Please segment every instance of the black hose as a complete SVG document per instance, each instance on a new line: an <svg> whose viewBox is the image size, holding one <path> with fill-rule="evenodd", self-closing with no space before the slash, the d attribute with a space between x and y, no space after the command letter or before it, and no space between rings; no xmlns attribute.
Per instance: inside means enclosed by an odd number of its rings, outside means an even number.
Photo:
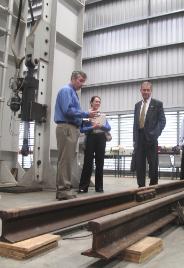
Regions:
<svg viewBox="0 0 184 268"><path fill-rule="evenodd" d="M31 0L28 0L29 7L31 16L31 21L32 19L31 25L33 26L35 23L33 12L32 5L31 4Z"/></svg>
<svg viewBox="0 0 184 268"><path fill-rule="evenodd" d="M19 29L21 16L22 10L22 0L20 0L19 3L18 15L17 19L16 26L14 34L14 42L15 40Z"/></svg>

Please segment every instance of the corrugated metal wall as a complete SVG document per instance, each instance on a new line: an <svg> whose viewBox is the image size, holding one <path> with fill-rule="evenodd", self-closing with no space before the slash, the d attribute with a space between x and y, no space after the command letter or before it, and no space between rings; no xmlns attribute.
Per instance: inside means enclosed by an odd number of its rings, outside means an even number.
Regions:
<svg viewBox="0 0 184 268"><path fill-rule="evenodd" d="M184 108L184 95L183 91L184 87L184 0L110 0L92 1L88 0L86 4L85 26L83 50L83 69L88 73L88 79L86 88L82 90L82 104L86 110L89 106L89 101L92 95L100 95L102 98L102 110L108 113L122 113L132 111L136 102L140 99L139 89L142 81L147 80L152 80L153 86L153 96L163 101L165 108Z"/></svg>

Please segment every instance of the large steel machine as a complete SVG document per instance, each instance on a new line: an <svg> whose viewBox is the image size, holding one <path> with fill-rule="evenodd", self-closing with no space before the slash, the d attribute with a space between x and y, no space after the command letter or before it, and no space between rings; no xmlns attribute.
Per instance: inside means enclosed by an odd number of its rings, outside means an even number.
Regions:
<svg viewBox="0 0 184 268"><path fill-rule="evenodd" d="M77 69L81 69L81 58L83 31L84 8L85 0L0 0L0 107L0 187L14 186L16 185L39 186L43 188L54 188L56 171L55 166L57 155L55 132L55 126L53 120L53 113L56 96L58 90L61 86L69 81L72 70ZM29 154L29 147L30 123L33 122L35 126L34 131L34 138L33 161L31 167L26 171L21 167L18 161L18 154L21 153L24 157ZM24 130L23 137L23 147L19 149L19 133L20 122ZM13 171L18 171L15 178Z"/></svg>

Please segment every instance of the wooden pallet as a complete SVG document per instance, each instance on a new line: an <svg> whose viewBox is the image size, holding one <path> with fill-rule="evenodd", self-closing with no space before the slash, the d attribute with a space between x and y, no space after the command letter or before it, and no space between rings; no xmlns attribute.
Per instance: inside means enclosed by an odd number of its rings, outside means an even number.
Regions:
<svg viewBox="0 0 184 268"><path fill-rule="evenodd" d="M36 237L11 244L10 243L0 242L0 256L2 256L17 259L24 259L32 257L40 253L45 252L45 251L58 246L58 241L60 237L60 236L50 234L46 234L44 235L38 236Z"/></svg>
<svg viewBox="0 0 184 268"><path fill-rule="evenodd" d="M163 249L163 242L160 238L152 237L145 237L145 238L132 245L126 249L123 253L121 257L121 259L137 263L142 263L150 258L154 256L158 253Z"/></svg>

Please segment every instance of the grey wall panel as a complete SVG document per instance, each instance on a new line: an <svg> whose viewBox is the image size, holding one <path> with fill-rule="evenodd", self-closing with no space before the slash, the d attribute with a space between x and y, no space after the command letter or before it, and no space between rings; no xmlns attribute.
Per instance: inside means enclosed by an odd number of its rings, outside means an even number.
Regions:
<svg viewBox="0 0 184 268"><path fill-rule="evenodd" d="M134 83L132 84L126 84L119 86L108 86L104 88L96 87L98 88L93 88L83 89L82 92L82 105L86 110L89 106L89 102L90 98L94 95L96 95L100 96L102 101L101 104L101 111L108 113L116 113L124 111L133 110L135 104L139 98L140 94L139 87L140 89L140 83Z"/></svg>
<svg viewBox="0 0 184 268"><path fill-rule="evenodd" d="M182 0L150 0L150 5L151 15L153 15L163 13L169 12L177 10L182 9L184 8L184 1Z"/></svg>
<svg viewBox="0 0 184 268"><path fill-rule="evenodd" d="M101 111L111 114L111 113L115 113L115 114L133 111L135 103L141 99L140 91L140 87L141 83L126 84L119 86L111 86L103 88L98 87L96 88L88 88L82 90L82 105L84 109L88 109L90 100L93 95L97 95L101 97L102 101L101 106ZM159 81L153 81L153 91L152 95L153 97L162 101L165 109L172 107L183 107L184 101L184 78L174 78L176 79L171 79Z"/></svg>
<svg viewBox="0 0 184 268"><path fill-rule="evenodd" d="M154 88L153 96L167 103L165 107L169 108L184 107L182 88L184 87L182 78L175 78L171 79L167 76L182 76L184 72L184 0L119 0L109 0L90 5L86 7L86 11L85 26L86 32L84 36L83 64L83 68L88 74L87 88L82 93L83 102L88 104L91 94L101 94L103 98L102 106L106 112L118 113L120 111L125 113L133 109L135 101L138 100L139 92L135 83L132 79L149 79L153 80ZM121 25L122 22L132 22L130 23ZM90 30L101 28L97 31L90 31ZM156 18L150 16L160 15ZM119 25L116 27L105 27ZM112 55L119 52L119 55ZM142 21L136 21L143 18ZM98 87L100 83L102 88Z"/></svg>
<svg viewBox="0 0 184 268"><path fill-rule="evenodd" d="M180 42L184 41L184 14L180 14L180 15L171 16L155 20L153 20L150 24L150 45L158 45L163 44Z"/></svg>
<svg viewBox="0 0 184 268"><path fill-rule="evenodd" d="M159 81L154 81L153 86L153 97L155 97L163 101L164 107L164 108L177 107L183 107L184 105L184 77L182 78L177 78Z"/></svg>
<svg viewBox="0 0 184 268"><path fill-rule="evenodd" d="M146 44L147 38L147 27L146 22L142 22L144 23L139 23L132 25L127 25L123 27L119 28L106 30L96 33L95 32L90 34L85 35L84 40L84 44L83 57L92 57L101 55L121 52L139 48L146 47L147 43Z"/></svg>
<svg viewBox="0 0 184 268"><path fill-rule="evenodd" d="M128 20L135 18L140 18L144 16L144 17L148 15L148 10L147 8L148 0L123 0L125 1L119 0L112 0L114 1L110 1L99 3L95 5L90 6L86 8L85 25L85 30L88 30L104 26L113 25L111 24L119 23L123 21Z"/></svg>
<svg viewBox="0 0 184 268"><path fill-rule="evenodd" d="M109 57L101 59L94 60L90 62L83 63L83 67L84 71L88 74L88 77L87 84L100 83L110 82L115 81L131 79L142 78L146 76L146 53L141 52L139 53L135 53L130 55L111 57L109 59Z"/></svg>
<svg viewBox="0 0 184 268"><path fill-rule="evenodd" d="M153 50L150 54L150 77L158 76L175 74L184 73L184 46L178 46L178 48L157 49Z"/></svg>

